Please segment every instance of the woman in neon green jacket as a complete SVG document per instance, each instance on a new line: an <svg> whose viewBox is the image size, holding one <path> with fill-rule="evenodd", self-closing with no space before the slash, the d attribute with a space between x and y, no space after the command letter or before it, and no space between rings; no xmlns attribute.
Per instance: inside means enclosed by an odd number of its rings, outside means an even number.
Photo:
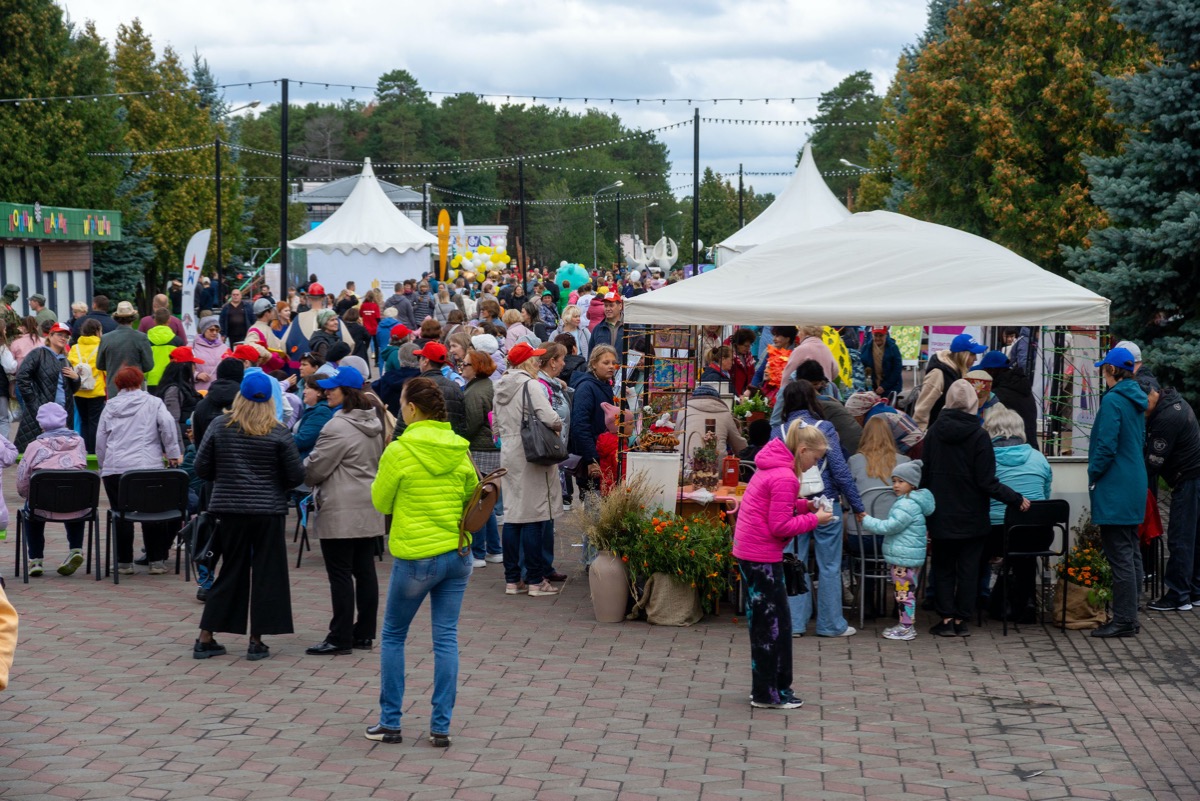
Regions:
<svg viewBox="0 0 1200 801"><path fill-rule="evenodd" d="M379 723L366 729L367 739L389 743L401 743L401 714L405 684L405 644L409 626L426 595L430 596L435 664L430 741L436 748L450 745L449 727L456 694L458 667L457 623L473 560L468 546L460 550L459 522L464 507L478 481L466 441L452 432L440 387L428 378L413 378L406 382L401 396L401 413L406 426L403 434L385 449L371 490L373 505L378 512L392 515L388 546L394 558L381 636L381 711Z"/></svg>

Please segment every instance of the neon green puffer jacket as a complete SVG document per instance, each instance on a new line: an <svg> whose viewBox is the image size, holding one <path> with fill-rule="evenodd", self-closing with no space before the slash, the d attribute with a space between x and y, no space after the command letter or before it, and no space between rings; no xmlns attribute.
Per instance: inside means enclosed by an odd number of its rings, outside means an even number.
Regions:
<svg viewBox="0 0 1200 801"><path fill-rule="evenodd" d="M394 557L407 560L425 559L455 550L459 547L459 522L464 506L479 480L469 456L467 440L454 434L449 423L428 420L413 423L383 451L377 475L371 486L372 503L378 512L392 515L388 549Z"/></svg>

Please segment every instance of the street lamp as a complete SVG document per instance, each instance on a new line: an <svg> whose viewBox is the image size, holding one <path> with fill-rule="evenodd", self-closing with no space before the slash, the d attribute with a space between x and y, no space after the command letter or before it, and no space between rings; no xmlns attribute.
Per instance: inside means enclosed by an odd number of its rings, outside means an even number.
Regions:
<svg viewBox="0 0 1200 801"><path fill-rule="evenodd" d="M657 202L652 202L642 207L641 211L643 211L644 220L643 239L648 241L648 209L652 207L656 207L660 204Z"/></svg>
<svg viewBox="0 0 1200 801"><path fill-rule="evenodd" d="M839 159L839 161L843 165L851 167L865 173L871 172L871 170L865 167L856 164L844 158Z"/></svg>
<svg viewBox="0 0 1200 801"><path fill-rule="evenodd" d="M678 210L671 215L667 215L663 220L661 228L662 236L665 237L665 225L666 221L678 216L681 217L684 213L682 210ZM683 228L683 221L681 218L680 225L679 241L682 242Z"/></svg>
<svg viewBox="0 0 1200 801"><path fill-rule="evenodd" d="M258 107L262 102L258 100L253 100L246 104L229 110L220 116L229 116L237 112L247 109Z"/></svg>
<svg viewBox="0 0 1200 801"><path fill-rule="evenodd" d="M598 221L596 205L598 196L602 193L614 189L618 189L624 185L622 180L618 180L612 184L604 187L593 193L593 270L598 270L597 259L597 238Z"/></svg>

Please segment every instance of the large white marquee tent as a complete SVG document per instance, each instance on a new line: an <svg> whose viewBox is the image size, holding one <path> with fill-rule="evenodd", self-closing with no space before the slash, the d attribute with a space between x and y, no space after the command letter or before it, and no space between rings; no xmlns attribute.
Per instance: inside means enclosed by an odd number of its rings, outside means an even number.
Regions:
<svg viewBox="0 0 1200 801"><path fill-rule="evenodd" d="M796 232L831 225L849 217L850 213L830 190L821 175L815 162L810 144L806 144L796 171L785 189L768 208L738 231L715 246L714 255L716 265L721 266L757 246Z"/></svg>
<svg viewBox="0 0 1200 801"><path fill-rule="evenodd" d="M398 209L380 186L367 158L356 186L338 210L316 228L289 243L291 247L309 250L308 271L317 274L328 290L336 292L348 281L355 281L359 296L371 287L379 287L389 296L394 284L409 278L418 279L430 269L432 249L438 239L413 222Z"/></svg>
<svg viewBox="0 0 1200 801"><path fill-rule="evenodd" d="M715 270L628 300L624 317L627 323L691 325L741 324L938 325L1108 325L1110 301L1044 269L1001 246L972 234L887 211L857 213L841 222L821 228L796 232L760 246Z"/></svg>

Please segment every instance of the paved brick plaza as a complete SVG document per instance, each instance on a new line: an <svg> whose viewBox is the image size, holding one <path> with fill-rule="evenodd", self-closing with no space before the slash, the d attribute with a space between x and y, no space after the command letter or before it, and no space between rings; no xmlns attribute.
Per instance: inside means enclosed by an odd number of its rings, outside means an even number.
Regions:
<svg viewBox="0 0 1200 801"><path fill-rule="evenodd" d="M252 664L244 659L245 638L221 636L231 655L198 662L190 654L200 610L193 587L173 575L96 583L86 575L62 578L52 571L27 586L9 578L9 594L22 614L21 639L10 688L0 699L0 798L10 801L59 798L442 799L820 799L1181 799L1200 799L1196 670L1200 614L1146 614L1140 638L1097 642L1083 633L1028 627L1003 639L995 623L966 640L920 637L913 643L882 641L883 620L849 640L795 640L798 690L807 703L797 712L751 710L745 627L727 614L687 629L654 629L643 623L594 624L585 579L563 533L558 564L573 576L558 599L505 597L499 565L475 572L460 624L461 684L449 750L434 750L426 741L432 671L427 610L416 620L410 645L404 744L391 746L366 741L361 730L374 721L379 651L332 658L305 657L302 649L322 638L328 618L328 594L318 549L291 576L297 628L295 636L268 638L273 658ZM66 541L52 529L46 564L62 559ZM2 572L11 577L12 535L0 548Z"/></svg>

